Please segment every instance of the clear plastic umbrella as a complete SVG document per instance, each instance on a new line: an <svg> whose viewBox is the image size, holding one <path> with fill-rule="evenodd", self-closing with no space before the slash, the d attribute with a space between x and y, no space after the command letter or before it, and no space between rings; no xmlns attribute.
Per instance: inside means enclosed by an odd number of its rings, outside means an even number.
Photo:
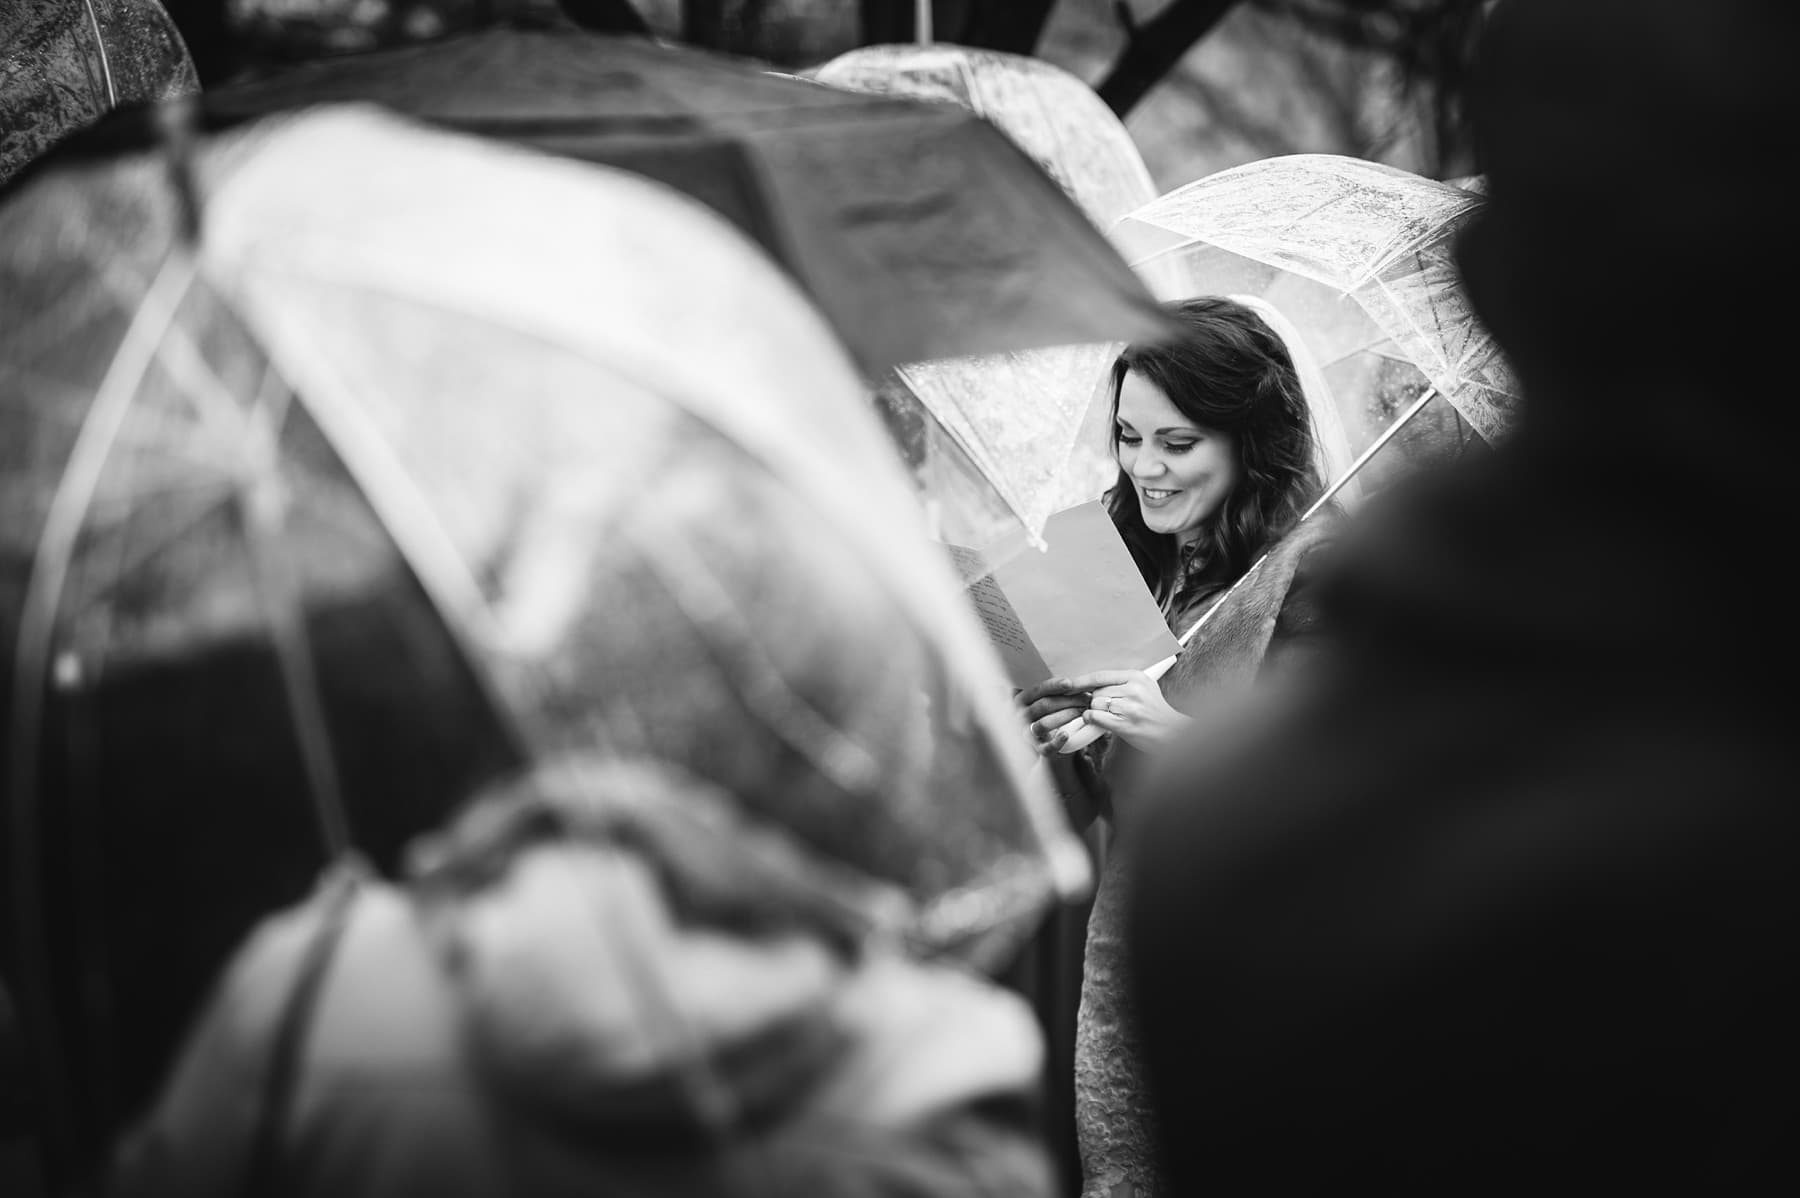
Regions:
<svg viewBox="0 0 1800 1198"><path fill-rule="evenodd" d="M1396 415L1410 415L1438 395L1488 442L1504 437L1517 405L1517 383L1500 350L1470 307L1452 256L1455 234L1485 201L1478 193L1377 163L1335 155L1308 154L1272 157L1213 174L1172 191L1122 218L1112 229L1114 241L1164 298L1205 292L1258 294L1280 308L1307 339L1364 450L1364 462L1381 435L1393 432Z"/></svg>
<svg viewBox="0 0 1800 1198"><path fill-rule="evenodd" d="M1027 352L907 363L881 385L879 397L895 423L942 535L963 544L986 545L1021 527L1035 541L1051 513L1099 494L1117 473L1107 450L1103 404L1096 410L1096 393L1119 343L1076 343ZM897 44L862 47L834 58L811 72L821 82L859 90L937 98L961 105L992 121L1041 166L1102 230L1155 195L1154 183L1128 131L1084 81L1060 68L1035 58L958 46Z"/></svg>
<svg viewBox="0 0 1800 1198"><path fill-rule="evenodd" d="M942 44L882 44L852 49L811 70L810 75L821 82L868 91L938 98L955 102L994 122L1074 198L1103 228L1156 195L1155 185L1128 131L1085 82L1067 71L1041 59L997 51Z"/></svg>
<svg viewBox="0 0 1800 1198"><path fill-rule="evenodd" d="M841 344L788 277L711 209L643 178L422 127L372 109L323 108L206 139L191 160L199 235L183 236L182 161L158 153L58 164L0 205L0 635L10 657L7 851L16 934L39 954L85 952L97 927L108 985L61 992L43 1019L109 991L121 1046L161 1042L250 922L303 892L322 859L353 844L381 865L491 778L568 757L660 758L701 776L835 871L863 879L870 928L943 953L1025 937L1054 895L1086 885L1086 859L1036 775L997 660L920 520L914 495ZM71 893L43 881L90 868L108 886Z"/></svg>

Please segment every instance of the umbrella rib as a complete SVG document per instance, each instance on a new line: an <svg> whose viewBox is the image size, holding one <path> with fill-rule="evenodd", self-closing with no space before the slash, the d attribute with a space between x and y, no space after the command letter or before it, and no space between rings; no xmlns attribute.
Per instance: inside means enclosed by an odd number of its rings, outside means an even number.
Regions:
<svg viewBox="0 0 1800 1198"><path fill-rule="evenodd" d="M258 471L238 491L256 588L267 618L315 811L328 856L340 859L352 846L351 832L325 717L298 583L290 558L276 547L285 523L286 504L279 490L277 426L266 420L260 424ZM266 363L250 419L271 404L271 388L282 384L272 364Z"/></svg>
<svg viewBox="0 0 1800 1198"><path fill-rule="evenodd" d="M164 368L197 399L194 408L211 430L225 438L235 438L242 433L241 409L232 389L219 376L206 356L185 329L178 327L171 331L161 362ZM267 374L259 387L258 404L267 380Z"/></svg>
<svg viewBox="0 0 1800 1198"><path fill-rule="evenodd" d="M34 779L34 749L41 704L41 690L54 632L56 612L72 561L74 547L127 412L197 271L193 262L172 257L157 274L119 344L107 372L100 383L49 507L33 560L20 620L14 677L15 745L13 780L16 794L29 789Z"/></svg>
<svg viewBox="0 0 1800 1198"><path fill-rule="evenodd" d="M1283 260L1260 248L1253 249L1234 244L1238 235L1231 232L1202 235L1173 230L1161 225L1153 226L1176 234L1184 240L1129 261L1129 265L1136 270L1169 256L1192 248L1197 245L1207 245L1248 260L1278 269L1328 288L1341 296L1350 295L1350 290L1324 272L1291 260Z"/></svg>
<svg viewBox="0 0 1800 1198"><path fill-rule="evenodd" d="M102 379L53 496L33 555L19 622L13 679L12 763L10 772L14 922L25 979L49 977L49 963L41 900L37 765L46 676L57 613L79 532L118 431L169 327L195 278L198 264L184 253L165 258L124 333ZM59 1043L57 1012L42 990L28 982L27 1000L45 999L33 1013L42 1042L50 1046ZM45 1059L46 1098L55 1099L67 1089L66 1079Z"/></svg>
<svg viewBox="0 0 1800 1198"><path fill-rule="evenodd" d="M1427 388L1409 408L1389 426L1301 516L1295 523L1296 527L1318 511L1371 460L1380 449L1390 440L1439 393L1435 385ZM1182 647L1188 645L1237 589L1260 569L1271 554L1265 551L1178 639Z"/></svg>
<svg viewBox="0 0 1800 1198"><path fill-rule="evenodd" d="M1421 342L1432 344L1437 343L1413 316L1407 306L1399 302L1380 279L1375 279L1374 286L1388 300L1386 307L1398 312L1401 320L1405 322L1405 331ZM1433 384L1435 389L1442 391L1446 400L1455 406L1456 400L1451 397L1455 388L1450 385L1460 381L1449 374L1449 362L1437 363L1437 374L1414 361ZM1429 293L1426 298L1427 308L1435 314L1438 306L1438 296L1434 293ZM1442 321L1433 321L1441 327Z"/></svg>
<svg viewBox="0 0 1800 1198"><path fill-rule="evenodd" d="M964 56L957 56L953 61L962 84L964 93L967 98L969 109L984 119L988 119L988 114L980 100L975 78Z"/></svg>
<svg viewBox="0 0 1800 1198"><path fill-rule="evenodd" d="M1309 208L1293 216L1284 224L1275 229L1271 235L1285 234L1309 218L1343 202L1346 197L1340 192L1320 201Z"/></svg>
<svg viewBox="0 0 1800 1198"><path fill-rule="evenodd" d="M1181 252L1201 243L1214 244L1201 236L1174 229L1147 220L1142 222L1167 232L1174 233L1183 239L1175 244L1157 249L1139 258L1132 259L1128 264L1135 270L1139 269L1167 256Z"/></svg>
<svg viewBox="0 0 1800 1198"><path fill-rule="evenodd" d="M1017 519L1030 531L1031 521L1020 498L1013 493L1015 489L1009 485L1002 485L1001 480L1005 475L987 444L978 438L966 437L925 401L920 387L916 386L903 365L896 371L931 419L969 459ZM1041 535L1032 534L1033 544L1041 544Z"/></svg>
<svg viewBox="0 0 1800 1198"><path fill-rule="evenodd" d="M725 658L723 662L737 677L743 702L779 737L839 787L851 794L873 794L882 784L878 760L866 746L847 735L790 686L739 615L729 595L700 556L686 553L680 536L650 536L647 527L664 523L641 502L617 524L623 535L639 549L671 599L697 630L710 631L740 651L736 660ZM670 570L663 555L682 555L680 570Z"/></svg>
<svg viewBox="0 0 1800 1198"><path fill-rule="evenodd" d="M107 51L97 15L92 0L83 0L90 27L93 33L95 47L101 67L107 95L108 108L118 107L118 97Z"/></svg>
<svg viewBox="0 0 1800 1198"><path fill-rule="evenodd" d="M1031 520L1023 508L1023 500L1014 493L1016 489L1009 483L1002 483L1006 473L998 464L987 443L979 438L967 438L955 428L943 422L934 412L933 417L957 446L966 454L1019 520L1029 528Z"/></svg>
<svg viewBox="0 0 1800 1198"><path fill-rule="evenodd" d="M348 388L324 355L297 353L278 364L291 381L297 373L305 376L293 390L374 510L379 522L443 619L511 747L524 760L532 743L482 655L475 650L476 643L497 643L491 628L492 612L452 540L421 495L406 470L368 420L353 404L335 402ZM273 358L290 347L277 336L266 341ZM364 286L376 294L397 294L365 282ZM437 304L445 312L462 312L457 306ZM412 302L427 303L422 297L407 295Z"/></svg>
<svg viewBox="0 0 1800 1198"><path fill-rule="evenodd" d="M1424 247L1437 243L1441 232L1448 226L1462 218L1469 209L1481 206L1477 203L1463 207L1430 223L1415 236L1409 239L1398 233L1391 242L1376 254L1362 275L1363 281L1382 272L1395 260L1407 252L1418 252Z"/></svg>
<svg viewBox="0 0 1800 1198"><path fill-rule="evenodd" d="M308 383L295 391L346 465L450 629L516 751L524 757L531 744L486 662L474 650L478 623L486 630L493 617L453 543L389 448L354 405L330 402L347 389L327 357L306 351L303 342L282 340L292 323L273 321L255 325L284 356L279 362L289 377ZM548 336L540 324L524 321L492 304L398 288L365 272L321 269L317 260L305 270L275 267L312 279L462 316L479 318L540 342ZM1060 894L1075 894L1092 883L1086 854L1049 809L1027 801L1022 806ZM1008 777L1024 793L1043 793L1017 754L1009 753L1011 720L1002 702L982 701L976 711ZM651 371L638 355L624 351L616 367L636 385L669 394L671 401L690 411L707 411L685 395L699 388L691 379ZM776 446L737 427L718 426L721 432L759 460L772 463L787 460ZM894 572L883 572L913 612L926 609L925 587ZM832 514L834 520L848 520L842 512Z"/></svg>
<svg viewBox="0 0 1800 1198"><path fill-rule="evenodd" d="M236 497L233 485L215 480L207 480L190 489L198 493L190 507L160 526L155 536L147 537L135 546L121 545L111 578L106 582L96 585L90 595L95 598L107 595L129 576L203 522L223 505Z"/></svg>
<svg viewBox="0 0 1800 1198"><path fill-rule="evenodd" d="M226 424L215 417L215 413L236 408L230 389L218 376L187 330L179 325L171 325L164 332L155 361L189 391L213 400L213 407L198 403L195 408L215 431L229 431ZM95 261L93 275L122 307L130 309L140 303L141 281L106 261ZM0 361L0 371L77 393L87 393L87 388L20 366ZM169 442L155 447L172 456L197 457L181 442ZM122 427L114 436L129 439L130 431Z"/></svg>

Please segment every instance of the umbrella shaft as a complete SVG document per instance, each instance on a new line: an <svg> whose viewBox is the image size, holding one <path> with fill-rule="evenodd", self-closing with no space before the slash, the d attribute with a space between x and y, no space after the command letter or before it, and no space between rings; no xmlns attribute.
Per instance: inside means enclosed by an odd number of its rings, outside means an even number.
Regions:
<svg viewBox="0 0 1800 1198"><path fill-rule="evenodd" d="M1296 522L1296 526L1313 515L1330 500L1390 440L1437 394L1436 388L1430 385L1411 406L1379 436ZM1186 646L1234 591L1254 574L1269 557L1266 552L1217 600L1201 616L1178 640L1181 645Z"/></svg>
<svg viewBox="0 0 1800 1198"><path fill-rule="evenodd" d="M1375 440L1301 517L1302 522L1332 499L1339 490L1351 480L1368 461L1438 394L1436 386L1428 386L1415 402Z"/></svg>

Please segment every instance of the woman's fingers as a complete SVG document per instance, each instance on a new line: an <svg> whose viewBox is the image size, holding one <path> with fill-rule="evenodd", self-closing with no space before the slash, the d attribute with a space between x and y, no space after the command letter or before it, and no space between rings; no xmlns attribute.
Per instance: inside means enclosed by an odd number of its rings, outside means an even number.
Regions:
<svg viewBox="0 0 1800 1198"><path fill-rule="evenodd" d="M1035 739L1046 740L1051 734L1072 722L1081 718L1083 710L1079 708L1067 708L1049 714L1033 722L1030 727Z"/></svg>
<svg viewBox="0 0 1800 1198"><path fill-rule="evenodd" d="M1140 678L1149 681L1147 673L1137 670L1108 670L1088 673L1060 680L1065 683L1065 692L1084 691L1093 691L1105 687L1123 685Z"/></svg>
<svg viewBox="0 0 1800 1198"><path fill-rule="evenodd" d="M1140 670L1109 670L1047 680L1020 693L1033 742L1041 752L1056 752L1086 725L1101 731L1133 735L1152 722L1154 701L1162 698L1156 682Z"/></svg>
<svg viewBox="0 0 1800 1198"><path fill-rule="evenodd" d="M1088 716L1055 734L1053 738L1053 746L1056 754L1067 754L1079 751L1101 738L1106 733Z"/></svg>
<svg viewBox="0 0 1800 1198"><path fill-rule="evenodd" d="M1017 702L1026 707L1046 697L1072 694L1067 678L1058 677L1045 680L1017 694Z"/></svg>
<svg viewBox="0 0 1800 1198"><path fill-rule="evenodd" d="M1137 697L1129 692L1114 689L1095 693L1089 696L1088 707L1091 712L1112 715L1130 715L1141 705Z"/></svg>
<svg viewBox="0 0 1800 1198"><path fill-rule="evenodd" d="M1132 721L1125 713L1116 713L1103 709L1094 709L1085 713L1087 721L1103 731L1117 733L1122 732L1131 727Z"/></svg>
<svg viewBox="0 0 1800 1198"><path fill-rule="evenodd" d="M1056 712L1067 710L1079 711L1088 708L1089 700L1086 694L1047 696L1029 705L1025 710L1026 720L1035 723Z"/></svg>
<svg viewBox="0 0 1800 1198"><path fill-rule="evenodd" d="M1050 732L1041 744L1040 752L1046 755L1067 752L1070 740L1084 736L1091 740L1097 735L1096 730L1089 727L1092 716L1090 711L1082 710L1073 713L1070 718Z"/></svg>
<svg viewBox="0 0 1800 1198"><path fill-rule="evenodd" d="M1086 721L1095 728L1115 735L1138 748L1148 750L1165 743L1188 723L1188 718L1171 707L1154 681L1145 676L1123 684L1100 688L1091 695Z"/></svg>

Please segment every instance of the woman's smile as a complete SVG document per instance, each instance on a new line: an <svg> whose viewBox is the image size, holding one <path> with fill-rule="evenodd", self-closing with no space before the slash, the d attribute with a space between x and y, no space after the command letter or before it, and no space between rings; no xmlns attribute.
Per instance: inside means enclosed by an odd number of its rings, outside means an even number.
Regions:
<svg viewBox="0 0 1800 1198"><path fill-rule="evenodd" d="M1132 482L1145 525L1151 532L1174 536L1184 542L1192 538L1216 514L1239 480L1235 439L1231 434L1197 425L1185 416L1156 384L1134 371L1128 371L1121 383L1114 433L1117 463Z"/></svg>

